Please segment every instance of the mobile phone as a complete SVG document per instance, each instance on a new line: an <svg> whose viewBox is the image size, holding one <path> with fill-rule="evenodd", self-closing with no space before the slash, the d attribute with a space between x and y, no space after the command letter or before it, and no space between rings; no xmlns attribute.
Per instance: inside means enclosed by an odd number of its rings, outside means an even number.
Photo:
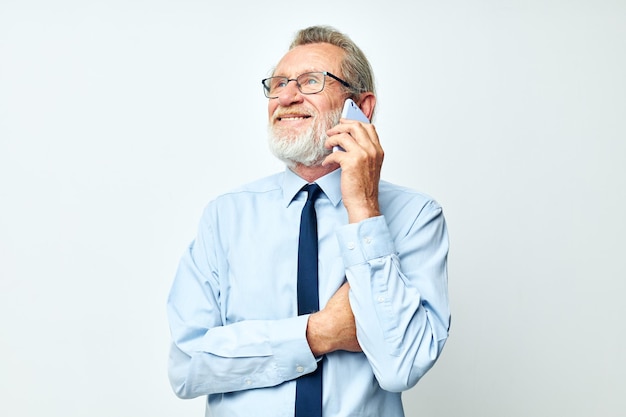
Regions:
<svg viewBox="0 0 626 417"><path fill-rule="evenodd" d="M357 105L352 99L347 99L345 100L341 116L342 118L360 121L366 123L370 123L370 121Z"/></svg>
<svg viewBox="0 0 626 417"><path fill-rule="evenodd" d="M360 121L366 123L371 123L367 117L361 110L355 102L351 99L346 99L343 108L341 116L342 118ZM337 145L333 147L333 152L340 150L340 151L344 151L344 149Z"/></svg>

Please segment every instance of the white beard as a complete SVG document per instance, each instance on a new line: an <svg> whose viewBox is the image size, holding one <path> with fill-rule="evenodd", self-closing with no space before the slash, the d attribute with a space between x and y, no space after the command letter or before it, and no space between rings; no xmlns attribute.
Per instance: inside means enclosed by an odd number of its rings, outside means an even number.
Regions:
<svg viewBox="0 0 626 417"><path fill-rule="evenodd" d="M329 112L325 117L316 116L313 124L304 132L297 134L289 134L281 133L270 124L268 131L268 141L270 149L274 155L285 163L291 168L299 164L306 166L315 166L321 164L325 157L330 154L333 150L326 149L324 145L327 138L326 131L338 124L341 116L341 109Z"/></svg>

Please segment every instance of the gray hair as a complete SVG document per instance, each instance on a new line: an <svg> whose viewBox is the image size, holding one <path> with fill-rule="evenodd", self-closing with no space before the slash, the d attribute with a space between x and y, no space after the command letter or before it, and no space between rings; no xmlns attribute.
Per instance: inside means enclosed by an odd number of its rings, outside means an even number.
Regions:
<svg viewBox="0 0 626 417"><path fill-rule="evenodd" d="M298 46L317 43L327 43L341 48L345 53L341 66L342 75L346 82L352 86L351 91L354 99L359 94L365 92L371 92L375 94L374 75L369 62L365 55L362 51L348 36L329 26L311 26L297 32L289 48L292 49Z"/></svg>

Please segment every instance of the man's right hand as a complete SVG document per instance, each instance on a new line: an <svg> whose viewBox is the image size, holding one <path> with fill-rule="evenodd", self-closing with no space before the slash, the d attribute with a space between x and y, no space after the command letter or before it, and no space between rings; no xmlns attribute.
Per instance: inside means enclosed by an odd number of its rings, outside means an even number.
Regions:
<svg viewBox="0 0 626 417"><path fill-rule="evenodd" d="M310 347L312 352L315 356L320 356L327 353L338 350L342 350L354 352L358 352L362 351L356 336L356 328L354 316L349 301L349 285L346 281L331 298L322 310L309 316L306 335Z"/></svg>

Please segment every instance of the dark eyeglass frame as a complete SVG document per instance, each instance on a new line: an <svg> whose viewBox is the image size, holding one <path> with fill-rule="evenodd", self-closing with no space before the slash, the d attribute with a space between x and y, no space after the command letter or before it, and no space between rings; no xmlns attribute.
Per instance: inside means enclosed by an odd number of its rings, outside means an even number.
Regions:
<svg viewBox="0 0 626 417"><path fill-rule="evenodd" d="M297 77L293 79L283 76L275 76L266 78L261 81L263 86L263 90L266 97L271 99L278 98L278 96L270 96L269 92L270 88L267 83L273 79L281 79L285 81L285 87L289 82L294 81L299 91L303 94L310 95L319 93L323 91L325 87L325 81L323 83L319 91L311 92L306 92L302 91L302 87L298 80L302 76L310 74L321 74L324 76L323 80L325 80L325 76L327 76L339 82L344 86L350 89L354 89L349 83L335 75L329 72L325 71L313 71L301 74Z"/></svg>

